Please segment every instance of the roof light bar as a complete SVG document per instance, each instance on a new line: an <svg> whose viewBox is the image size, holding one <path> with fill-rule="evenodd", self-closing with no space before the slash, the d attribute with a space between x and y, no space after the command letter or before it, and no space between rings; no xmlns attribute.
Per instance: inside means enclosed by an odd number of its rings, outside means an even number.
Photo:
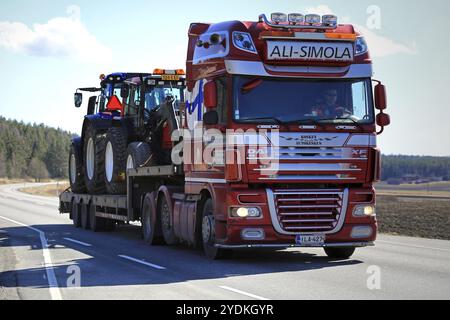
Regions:
<svg viewBox="0 0 450 320"><path fill-rule="evenodd" d="M300 23L304 23L305 19L305 16L302 14L296 13L292 13L288 15L288 21L291 23L295 24Z"/></svg>
<svg viewBox="0 0 450 320"><path fill-rule="evenodd" d="M325 15L322 17L316 14L309 14L305 16L301 14L297 13L292 13L288 15L281 13L272 13L270 22L264 13L259 16L259 22L267 25L274 28L291 29L304 29L327 30L337 29L337 17L333 15ZM289 24L285 23L289 21Z"/></svg>
<svg viewBox="0 0 450 320"><path fill-rule="evenodd" d="M319 24L321 21L321 16L316 14L307 14L305 17L305 22L309 24Z"/></svg>
<svg viewBox="0 0 450 320"><path fill-rule="evenodd" d="M322 23L325 25L333 26L337 26L337 22L338 20L337 16L333 15L326 15L322 16Z"/></svg>
<svg viewBox="0 0 450 320"><path fill-rule="evenodd" d="M282 13L272 13L271 16L271 20L275 23L277 24L287 22L288 18L288 16L286 14Z"/></svg>

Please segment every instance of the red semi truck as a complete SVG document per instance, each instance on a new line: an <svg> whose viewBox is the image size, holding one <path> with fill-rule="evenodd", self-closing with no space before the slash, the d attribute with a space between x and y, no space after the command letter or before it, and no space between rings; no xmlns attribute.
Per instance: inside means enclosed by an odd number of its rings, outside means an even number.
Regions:
<svg viewBox="0 0 450 320"><path fill-rule="evenodd" d="M351 257L357 247L373 246L377 233L374 183L380 179L380 153L375 139L390 122L386 109L385 87L378 81L372 79L372 62L365 39L350 25L339 25L335 15L324 16L274 13L270 21L262 14L256 22L232 21L212 24L194 23L190 25L187 62L185 102L180 109L170 113L176 119L162 119L168 123L159 127L162 150L171 153L172 162L129 169L126 176L127 190L125 195L100 195L78 194L68 191L61 195L61 212L69 212L74 221L81 216L97 225L110 221L121 223L141 221L143 239L151 244L165 243L171 245L182 243L202 248L208 257L215 259L225 256L233 250L259 248L322 247L330 258L345 259Z"/></svg>

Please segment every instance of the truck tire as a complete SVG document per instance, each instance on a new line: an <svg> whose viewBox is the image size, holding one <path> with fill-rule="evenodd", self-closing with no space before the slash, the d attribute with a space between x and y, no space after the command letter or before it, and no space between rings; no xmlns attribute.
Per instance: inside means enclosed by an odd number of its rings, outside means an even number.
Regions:
<svg viewBox="0 0 450 320"><path fill-rule="evenodd" d="M88 125L84 134L84 168L86 189L91 194L104 194L106 190L105 185L105 167L104 163L105 147L105 140L104 136L97 134L97 132L92 125Z"/></svg>
<svg viewBox="0 0 450 320"><path fill-rule="evenodd" d="M215 246L216 242L215 237L215 223L213 211L213 203L211 198L207 199L203 205L202 216L202 236L203 250L205 255L209 258L214 260L218 260L227 258L232 255L232 251L224 249L218 248Z"/></svg>
<svg viewBox="0 0 450 320"><path fill-rule="evenodd" d="M171 223L170 210L169 205L164 194L161 194L158 200L157 213L157 219L160 219L161 223L161 226L163 237L167 245L175 245L179 243L179 241L174 231L173 224Z"/></svg>
<svg viewBox="0 0 450 320"><path fill-rule="evenodd" d="M83 170L83 160L82 155L81 144L79 140L74 140L71 145L69 155L69 175L70 185L72 192L77 193L85 193L86 191Z"/></svg>
<svg viewBox="0 0 450 320"><path fill-rule="evenodd" d="M155 159L152 155L151 147L148 143L142 142L134 142L130 143L127 149L126 168L129 169L135 169L139 168L143 166L152 166L157 165Z"/></svg>
<svg viewBox="0 0 450 320"><path fill-rule="evenodd" d="M354 253L356 249L354 248L348 247L350 248L336 248L326 247L328 248L324 248L325 252L329 258L341 260L345 260L350 258Z"/></svg>
<svg viewBox="0 0 450 320"><path fill-rule="evenodd" d="M126 180L126 165L127 143L127 137L125 131L119 127L109 128L105 143L105 179L106 189L108 194L117 195L126 194L127 189Z"/></svg>
<svg viewBox="0 0 450 320"><path fill-rule="evenodd" d="M81 218L80 216L81 224L81 228L88 230L89 228L89 205L84 203L82 203L81 206Z"/></svg>
<svg viewBox="0 0 450 320"><path fill-rule="evenodd" d="M73 226L76 228L80 228L81 226L81 222L80 205L76 202L75 198L73 201L72 199L71 210L71 214L73 222Z"/></svg>
<svg viewBox="0 0 450 320"><path fill-rule="evenodd" d="M142 233L143 240L150 245L160 245L165 244L163 237L161 235L161 230L160 221L157 220L156 216L156 212L153 212L155 208L154 207L153 194L149 192L145 197L143 202L141 215Z"/></svg>

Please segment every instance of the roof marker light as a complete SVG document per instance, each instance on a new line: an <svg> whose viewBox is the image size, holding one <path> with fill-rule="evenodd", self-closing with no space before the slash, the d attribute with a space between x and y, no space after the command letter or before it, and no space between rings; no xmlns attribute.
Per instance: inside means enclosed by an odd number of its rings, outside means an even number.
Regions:
<svg viewBox="0 0 450 320"><path fill-rule="evenodd" d="M295 24L300 23L304 23L305 19L305 16L302 14L296 13L292 13L288 15L288 21L291 23Z"/></svg>
<svg viewBox="0 0 450 320"><path fill-rule="evenodd" d="M321 22L321 18L320 15L314 14L309 14L305 16L305 22L309 24L319 24Z"/></svg>
<svg viewBox="0 0 450 320"><path fill-rule="evenodd" d="M287 22L287 20L288 18L286 14L277 12L279 13L272 13L271 16L271 20L275 23L277 24Z"/></svg>
<svg viewBox="0 0 450 320"><path fill-rule="evenodd" d="M326 15L322 16L322 23L325 25L332 26L336 26L337 24L338 19L337 16L333 15Z"/></svg>

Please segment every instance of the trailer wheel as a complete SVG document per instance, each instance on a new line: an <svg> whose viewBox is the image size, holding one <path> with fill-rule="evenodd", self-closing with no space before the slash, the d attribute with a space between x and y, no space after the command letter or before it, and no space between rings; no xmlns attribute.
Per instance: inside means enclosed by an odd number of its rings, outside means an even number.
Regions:
<svg viewBox="0 0 450 320"><path fill-rule="evenodd" d="M92 125L88 125L84 135L85 135L84 142L84 168L86 189L92 194L101 194L106 191L105 184L105 167L104 163L105 147L105 139L103 135L98 135L95 129Z"/></svg>
<svg viewBox="0 0 450 320"><path fill-rule="evenodd" d="M105 160L105 181L107 192L114 195L126 194L126 169L127 139L126 134L122 128L115 127L109 129L106 137Z"/></svg>
<svg viewBox="0 0 450 320"><path fill-rule="evenodd" d="M161 227L159 222L156 217L156 212L154 212L154 207L152 199L153 194L148 193L145 197L143 202L141 215L142 231L143 240L147 243L151 245L156 245L165 244L164 239L160 236L161 232L160 229Z"/></svg>
<svg viewBox="0 0 450 320"><path fill-rule="evenodd" d="M152 154L151 148L149 144L144 142L134 142L129 145L127 149L126 168L129 169L135 169L139 168L143 166L152 166L157 165L155 158Z"/></svg>
<svg viewBox="0 0 450 320"><path fill-rule="evenodd" d="M206 256L211 259L216 260L223 259L228 257L232 254L232 250L220 249L215 246L216 242L215 237L215 221L213 213L213 203L211 199L207 199L203 205L203 209L202 218L203 216L202 225L202 234L203 250Z"/></svg>
<svg viewBox="0 0 450 320"><path fill-rule="evenodd" d="M73 201L72 199L71 210L71 214L73 222L74 227L79 228L80 228L81 224L80 205L76 202L75 198Z"/></svg>
<svg viewBox="0 0 450 320"><path fill-rule="evenodd" d="M81 218L80 216L81 222L81 227L86 230L90 229L89 228L89 205L84 203L82 203L81 206Z"/></svg>
<svg viewBox="0 0 450 320"><path fill-rule="evenodd" d="M165 195L162 194L158 202L157 211L158 212L157 219L159 218L161 222L161 227L163 236L166 244L171 245L175 245L179 243L178 239L175 234L171 220L170 214L171 214L169 206L167 201Z"/></svg>
<svg viewBox="0 0 450 320"><path fill-rule="evenodd" d="M86 190L83 172L83 162L81 148L81 144L79 139L75 139L72 143L70 148L69 157L69 166L68 164L69 171L69 175L70 185L72 192L79 193L84 193Z"/></svg>
<svg viewBox="0 0 450 320"><path fill-rule="evenodd" d="M356 249L354 248L336 248L326 247L328 248L324 248L325 252L329 258L343 260L349 259L354 253Z"/></svg>
<svg viewBox="0 0 450 320"><path fill-rule="evenodd" d="M89 207L89 221L90 229L95 232L103 231L105 228L105 219L98 217L96 217L96 207L94 204L90 204Z"/></svg>

